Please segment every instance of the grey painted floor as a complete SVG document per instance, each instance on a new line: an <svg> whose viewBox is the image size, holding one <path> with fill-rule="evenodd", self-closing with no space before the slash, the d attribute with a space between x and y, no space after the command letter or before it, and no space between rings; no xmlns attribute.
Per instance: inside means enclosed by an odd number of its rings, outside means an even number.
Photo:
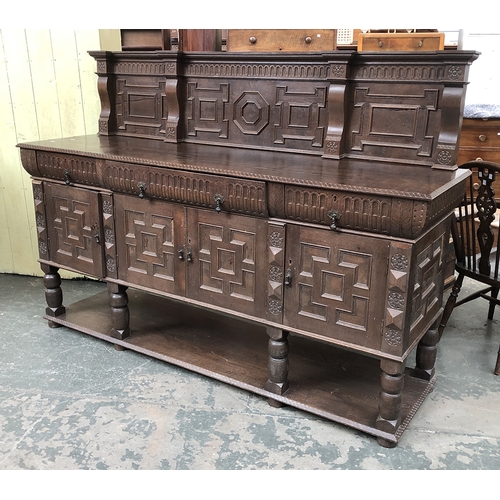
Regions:
<svg viewBox="0 0 500 500"><path fill-rule="evenodd" d="M42 318L45 306L42 278L2 274L0 278L0 470L76 470L89 469L134 470L285 470L377 470L381 469L418 470L444 469L500 470L500 378L492 374L500 339L499 320L486 321L487 303L479 299L455 310L441 342L437 363L438 378L435 387L415 416L395 449L381 448L373 437L291 408L271 408L263 398L130 351L116 351L111 344L65 328L51 329ZM103 284L91 281L64 280L64 303L69 304L104 288Z"/></svg>

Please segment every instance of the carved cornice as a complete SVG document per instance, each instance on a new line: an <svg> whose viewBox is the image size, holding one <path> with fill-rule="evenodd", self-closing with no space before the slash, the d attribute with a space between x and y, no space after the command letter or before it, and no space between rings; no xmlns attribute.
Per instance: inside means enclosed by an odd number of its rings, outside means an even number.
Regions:
<svg viewBox="0 0 500 500"><path fill-rule="evenodd" d="M327 64L293 64L229 62L223 63L200 62L187 64L184 68L184 75L194 77L232 77L239 78L243 77L272 78L301 79L327 79L329 75L329 68Z"/></svg>
<svg viewBox="0 0 500 500"><path fill-rule="evenodd" d="M357 193L373 194L387 196L432 201L432 197L420 192L406 191L395 189L374 188L367 186L361 186L354 184L344 184L308 179L302 179L294 181L288 177L245 171L245 178L250 178L280 183L285 182L291 185L311 186L319 188L332 189ZM241 177L241 172L237 170L233 170L227 167L210 167L200 164L181 163L141 158L128 156L96 153L93 153L81 156L90 156L94 158L101 158L106 160L130 163L138 163L145 165L164 167L181 170L218 174L223 174L228 176ZM21 148L32 149L75 155L75 151L70 149L48 147L32 144L23 144Z"/></svg>

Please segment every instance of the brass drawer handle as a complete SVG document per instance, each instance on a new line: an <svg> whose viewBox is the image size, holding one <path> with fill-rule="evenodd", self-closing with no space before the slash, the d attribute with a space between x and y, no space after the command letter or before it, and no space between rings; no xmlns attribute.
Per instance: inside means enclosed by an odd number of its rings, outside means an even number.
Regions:
<svg viewBox="0 0 500 500"><path fill-rule="evenodd" d="M478 137L481 142L485 142L487 140L487 136L483 134L480 134L479 137Z"/></svg>
<svg viewBox="0 0 500 500"><path fill-rule="evenodd" d="M476 183L473 184L473 188L476 192L479 189L480 185L480 184L476 182Z"/></svg>

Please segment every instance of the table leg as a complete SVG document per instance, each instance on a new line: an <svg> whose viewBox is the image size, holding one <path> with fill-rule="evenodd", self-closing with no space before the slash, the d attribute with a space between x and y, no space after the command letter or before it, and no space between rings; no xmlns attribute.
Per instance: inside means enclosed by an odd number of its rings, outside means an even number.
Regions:
<svg viewBox="0 0 500 500"><path fill-rule="evenodd" d="M269 356L268 359L268 371L269 377L265 385L265 389L275 394L281 395L285 393L289 386L288 377L289 362L288 359L288 332L278 328L268 327L267 332L269 336L268 349ZM271 406L278 407L285 405L269 397L268 401Z"/></svg>
<svg viewBox="0 0 500 500"><path fill-rule="evenodd" d="M112 329L110 333L112 337L122 340L130 336L131 333L129 323L129 314L127 289L128 287L108 282L108 289L110 300L112 323Z"/></svg>
<svg viewBox="0 0 500 500"><path fill-rule="evenodd" d="M46 315L52 317L57 317L65 313L65 308L63 305L63 293L61 287L61 278L58 272L59 268L45 264L41 264L41 268L44 273L44 278L43 280L45 288L45 295L47 306L46 311ZM49 320L48 321L49 327L54 328L59 327L60 325Z"/></svg>
<svg viewBox="0 0 500 500"><path fill-rule="evenodd" d="M376 424L376 428L394 435L401 422L401 407L404 384L404 378L405 362L399 362L388 360L381 360L381 388L379 396L379 414ZM394 447L398 443L379 437L377 440L380 445L386 447Z"/></svg>
<svg viewBox="0 0 500 500"><path fill-rule="evenodd" d="M437 353L437 348L440 337L439 330L440 321L438 319L431 327L422 338L417 346L416 357L416 367L412 374L415 377L429 381L434 377L435 371L435 364Z"/></svg>

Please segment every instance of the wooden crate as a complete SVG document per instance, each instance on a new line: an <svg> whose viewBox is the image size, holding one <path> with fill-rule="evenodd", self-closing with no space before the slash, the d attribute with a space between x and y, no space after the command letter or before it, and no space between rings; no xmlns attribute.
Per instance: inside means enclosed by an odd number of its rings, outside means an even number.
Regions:
<svg viewBox="0 0 500 500"><path fill-rule="evenodd" d="M444 50L444 33L434 32L427 33L360 33L358 36L358 51L423 51Z"/></svg>

